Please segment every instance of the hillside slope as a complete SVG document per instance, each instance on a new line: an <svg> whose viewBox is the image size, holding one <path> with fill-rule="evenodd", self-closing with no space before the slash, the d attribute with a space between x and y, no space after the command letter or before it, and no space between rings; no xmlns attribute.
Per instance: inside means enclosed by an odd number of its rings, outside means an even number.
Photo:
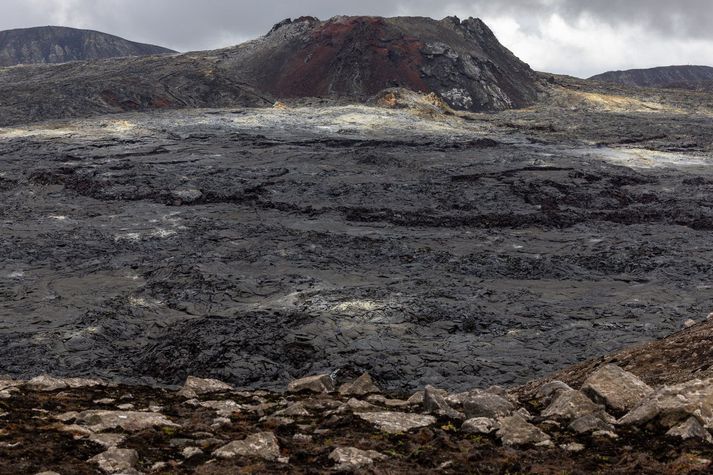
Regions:
<svg viewBox="0 0 713 475"><path fill-rule="evenodd" d="M612 71L590 77L593 80L638 87L695 89L706 88L713 84L713 67L703 66L668 66L648 69L637 69L622 71Z"/></svg>
<svg viewBox="0 0 713 475"><path fill-rule="evenodd" d="M53 26L31 28L0 31L0 67L11 66L21 64L34 64L63 63L71 61L93 60L120 57L175 53L172 50L157 46L129 41L119 37L95 31Z"/></svg>

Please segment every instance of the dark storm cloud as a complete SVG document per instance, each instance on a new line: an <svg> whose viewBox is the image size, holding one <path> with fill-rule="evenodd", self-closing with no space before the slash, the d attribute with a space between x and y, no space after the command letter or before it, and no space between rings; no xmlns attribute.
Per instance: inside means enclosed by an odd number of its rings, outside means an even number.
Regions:
<svg viewBox="0 0 713 475"><path fill-rule="evenodd" d="M261 35L282 18L309 15L326 18L336 15L421 15L439 18L453 14L463 17L476 16L487 21L504 43L536 68L587 76L608 69L679 63L713 63L713 11L711 0L461 0L435 2L431 0L194 0L2 0L3 14L0 18L0 29L52 24L89 28L116 34L133 40L154 43L184 51L226 46Z"/></svg>

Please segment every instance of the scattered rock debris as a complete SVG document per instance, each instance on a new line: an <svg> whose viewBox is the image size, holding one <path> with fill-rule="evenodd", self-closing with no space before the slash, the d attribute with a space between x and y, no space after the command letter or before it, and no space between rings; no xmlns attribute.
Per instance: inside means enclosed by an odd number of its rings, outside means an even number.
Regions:
<svg viewBox="0 0 713 475"><path fill-rule="evenodd" d="M615 418L581 391L557 382L542 388L539 398L519 402L513 392L473 389L465 395L428 387L422 405L413 404L398 412L389 409L385 401L406 401L405 395L366 396L377 388L368 374L355 381L343 381L340 388L368 387L357 396L318 385L323 375L295 380L289 387L307 389L297 392L240 391L214 380L206 386L193 378L179 391L148 387L96 384L71 387L63 378L53 378L54 392L34 382L15 381L3 383L18 389L0 405L7 415L0 420L0 475L44 472L90 474L100 470L106 474L231 473L237 472L280 473L305 470L314 473L350 472L372 469L389 473L460 473L474 470L481 473L536 472L540 473L587 472L628 473L641 470L660 473L700 473L710 468L713 455L710 413L712 380L695 380L679 385L655 388L631 408L618 425L606 422ZM586 387L599 388L595 394L606 399L606 387L641 387L634 375L610 365L591 374ZM118 400L129 391L137 408L160 405L162 412L96 410L101 400ZM459 401L473 413L488 413L491 417L474 417L462 422ZM214 425L215 416L234 406L220 426ZM185 399L187 385L197 394L195 399ZM552 421L550 417L574 421L569 426Z"/></svg>

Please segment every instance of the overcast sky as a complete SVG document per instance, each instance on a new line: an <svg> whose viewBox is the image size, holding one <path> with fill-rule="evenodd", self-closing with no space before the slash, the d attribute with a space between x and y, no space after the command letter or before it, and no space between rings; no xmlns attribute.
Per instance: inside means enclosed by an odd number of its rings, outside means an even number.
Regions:
<svg viewBox="0 0 713 475"><path fill-rule="evenodd" d="M264 34L275 23L285 18L310 15L324 19L336 15L420 15L438 18L453 15L463 18L480 17L492 28L503 44L537 70L569 74L585 77L608 70L679 64L713 64L713 0L398 0L1 0L0 30L33 26L58 25L92 29L114 34L136 41L153 43L182 51L217 48L234 44Z"/></svg>

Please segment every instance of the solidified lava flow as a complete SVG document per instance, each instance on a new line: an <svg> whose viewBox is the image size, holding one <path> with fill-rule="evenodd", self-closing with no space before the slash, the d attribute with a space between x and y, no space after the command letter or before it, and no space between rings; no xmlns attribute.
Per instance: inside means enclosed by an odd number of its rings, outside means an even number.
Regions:
<svg viewBox="0 0 713 475"><path fill-rule="evenodd" d="M624 95L627 90L596 88L560 78L552 84L548 100L531 109L488 115L442 113L436 108L387 108L356 105L134 113L3 129L0 133L0 357L9 376L25 377L43 373L96 376L127 382L178 384L189 374L214 377L242 387L282 388L292 377L339 370L343 376L368 371L389 390L407 390L430 384L456 389L520 383L579 361L670 333L693 315L708 315L713 289L708 285L713 215L710 206L711 107L703 95L679 91L675 97ZM680 113L694 103L696 113Z"/></svg>

